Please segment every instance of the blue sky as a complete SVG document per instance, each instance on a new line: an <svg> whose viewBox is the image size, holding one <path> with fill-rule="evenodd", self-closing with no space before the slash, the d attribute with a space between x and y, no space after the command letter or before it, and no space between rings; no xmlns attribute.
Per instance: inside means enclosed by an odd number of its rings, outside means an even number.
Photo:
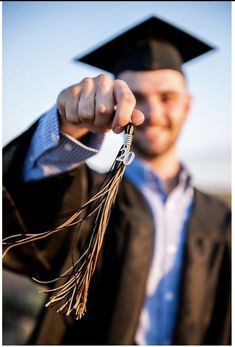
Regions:
<svg viewBox="0 0 235 347"><path fill-rule="evenodd" d="M21 132L56 102L56 98L61 89L79 81L86 76L94 76L103 71L80 64L76 64L71 60L76 56L88 51L99 44L152 15L165 19L218 48L214 51L185 65L185 70L188 77L190 89L194 97L194 103L190 118L182 134L180 142L180 151L183 162L190 168L196 185L208 191L230 191L231 115L231 20L230 2L173 2L169 1L109 2L23 2L3 2L3 143L6 143ZM110 134L104 144L102 153L89 162L93 167L102 170L112 162L121 142L121 136Z"/></svg>

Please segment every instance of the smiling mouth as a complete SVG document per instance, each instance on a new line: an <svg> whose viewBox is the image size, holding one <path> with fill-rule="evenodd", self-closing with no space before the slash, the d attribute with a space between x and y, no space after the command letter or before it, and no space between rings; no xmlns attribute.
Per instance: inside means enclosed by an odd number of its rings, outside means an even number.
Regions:
<svg viewBox="0 0 235 347"><path fill-rule="evenodd" d="M157 141L163 140L169 133L169 126L145 126L141 127L137 127L136 132L141 136L144 141L144 139L147 141L151 143Z"/></svg>
<svg viewBox="0 0 235 347"><path fill-rule="evenodd" d="M170 128L167 126L153 126L143 125L139 127L138 126L138 130L143 131L141 132L152 133L159 133L167 130Z"/></svg>

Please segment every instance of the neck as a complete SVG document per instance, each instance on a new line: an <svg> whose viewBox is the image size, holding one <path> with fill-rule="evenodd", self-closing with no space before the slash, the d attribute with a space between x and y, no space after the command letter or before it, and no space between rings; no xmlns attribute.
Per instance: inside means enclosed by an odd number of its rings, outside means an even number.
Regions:
<svg viewBox="0 0 235 347"><path fill-rule="evenodd" d="M142 160L146 162L151 169L153 171L154 171L161 180L163 185L163 187L167 193L169 193L177 186L178 182L178 176L180 169L180 164L178 159L176 147L175 147L162 154L152 158L148 158L141 156L139 156Z"/></svg>

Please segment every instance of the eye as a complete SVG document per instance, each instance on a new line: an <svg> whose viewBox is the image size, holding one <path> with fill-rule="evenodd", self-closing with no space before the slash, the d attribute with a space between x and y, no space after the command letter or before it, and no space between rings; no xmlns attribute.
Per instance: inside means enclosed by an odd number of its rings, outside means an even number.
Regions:
<svg viewBox="0 0 235 347"><path fill-rule="evenodd" d="M170 93L165 93L161 95L161 101L165 103L176 101L177 101L177 95L176 93L168 92Z"/></svg>

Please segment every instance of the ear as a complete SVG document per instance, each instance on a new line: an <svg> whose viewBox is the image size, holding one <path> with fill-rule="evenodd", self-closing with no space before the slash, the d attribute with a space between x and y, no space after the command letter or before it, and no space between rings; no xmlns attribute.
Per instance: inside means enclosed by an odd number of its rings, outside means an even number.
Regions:
<svg viewBox="0 0 235 347"><path fill-rule="evenodd" d="M186 96L184 112L185 117L184 118L185 122L187 120L190 113L193 101L193 99L192 95L188 93Z"/></svg>

